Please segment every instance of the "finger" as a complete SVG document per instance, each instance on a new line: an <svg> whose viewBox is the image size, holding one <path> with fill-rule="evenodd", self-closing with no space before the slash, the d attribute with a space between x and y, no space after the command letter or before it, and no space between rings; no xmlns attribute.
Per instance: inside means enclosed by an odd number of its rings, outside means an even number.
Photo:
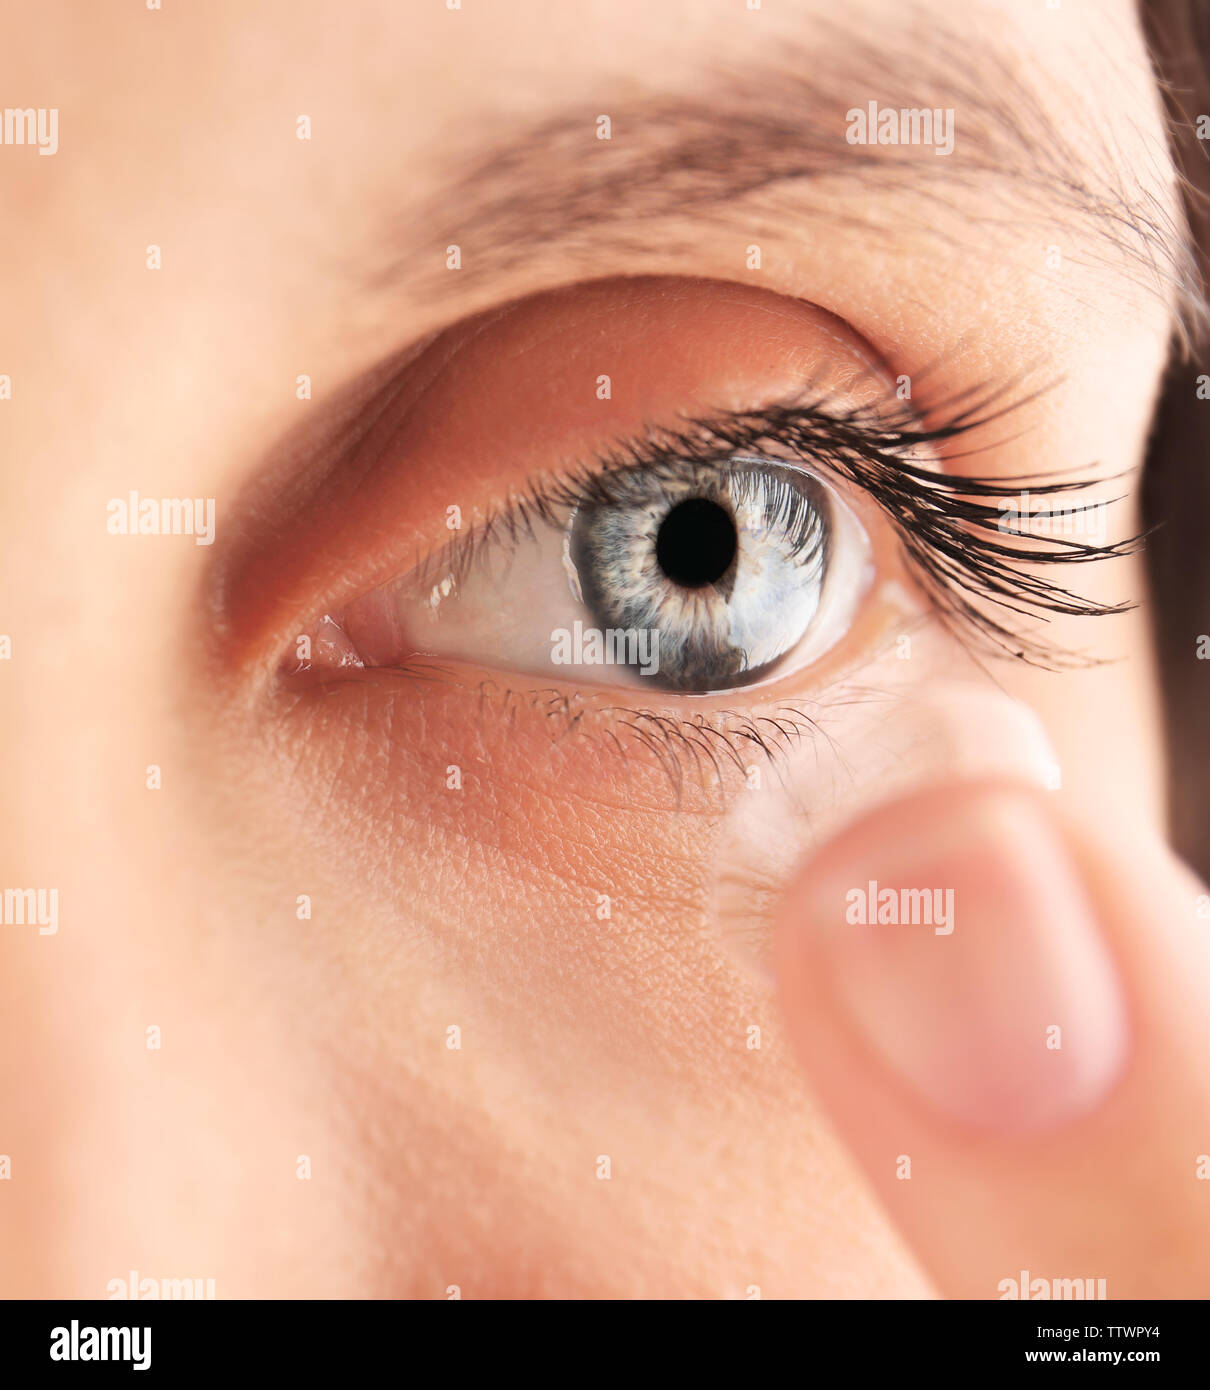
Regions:
<svg viewBox="0 0 1210 1390"><path fill-rule="evenodd" d="M810 1081L882 1200L945 1296L1030 1297L1033 1281L1092 1279L1091 1297L1205 1296L1210 1290L1210 955L1192 878L1161 844L1075 824L1047 792L984 782L931 789L878 808L825 845L796 875L781 906L775 944L779 991L790 1034Z"/></svg>

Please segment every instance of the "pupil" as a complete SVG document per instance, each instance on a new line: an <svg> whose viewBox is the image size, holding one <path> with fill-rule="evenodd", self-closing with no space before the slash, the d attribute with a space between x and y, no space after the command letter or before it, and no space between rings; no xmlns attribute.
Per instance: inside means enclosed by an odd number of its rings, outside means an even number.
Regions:
<svg viewBox="0 0 1210 1390"><path fill-rule="evenodd" d="M660 526L656 541L656 558L661 569L670 581L687 588L697 588L716 583L727 573L735 558L738 540L733 518L723 506L707 498L692 498L677 504L668 512Z"/></svg>

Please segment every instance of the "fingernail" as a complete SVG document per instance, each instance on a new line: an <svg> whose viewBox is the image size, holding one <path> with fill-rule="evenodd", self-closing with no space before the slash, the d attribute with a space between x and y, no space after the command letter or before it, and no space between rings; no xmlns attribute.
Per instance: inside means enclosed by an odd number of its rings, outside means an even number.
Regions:
<svg viewBox="0 0 1210 1390"><path fill-rule="evenodd" d="M1128 1048L1127 1010L1117 970L1102 935L1092 901L1044 794L1010 786L956 786L917 794L864 817L819 851L787 895L782 923L783 950L805 950L839 1013L872 1057L935 1110L980 1129L1028 1132L1065 1124L1099 1105L1121 1072Z"/></svg>

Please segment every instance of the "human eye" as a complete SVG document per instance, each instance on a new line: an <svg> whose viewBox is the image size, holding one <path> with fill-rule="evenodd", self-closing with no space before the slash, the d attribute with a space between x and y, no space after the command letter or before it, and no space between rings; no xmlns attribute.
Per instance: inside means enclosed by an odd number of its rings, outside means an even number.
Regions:
<svg viewBox="0 0 1210 1390"><path fill-rule="evenodd" d="M762 342L751 363L752 329L697 355L692 344L664 364L643 339L659 312L683 313L686 299L724 294L733 312L738 290L704 283L652 293L629 328L639 290L626 283L591 288L588 324L571 297L513 306L439 337L409 364L362 451L345 469L355 481L353 506L329 506L315 535L329 577L326 599L309 583L310 612L297 605L279 647L277 673L288 689L394 687L409 682L408 713L457 698L499 690L511 720L534 718L550 735L596 730L615 746L705 744L714 752L770 752L810 734L817 704L857 673L873 676L892 639L934 622L964 644L1048 665L1065 659L1044 637L1047 614L1115 611L1050 580L1048 567L1122 553L1121 545L1007 536L997 523L1005 482L955 466L954 457L1012 412L1011 394L995 384L960 399L904 400L874 348L808 305L773 306L794 319L792 351ZM619 346L643 369L623 401L593 393L602 356L616 365ZM752 321L773 339L789 330L766 325L774 296L759 292ZM1036 478L1033 495L1046 500L1080 485ZM522 354L508 338L514 318L527 325ZM604 331L609 352L583 350Z"/></svg>
<svg viewBox="0 0 1210 1390"><path fill-rule="evenodd" d="M871 580L870 542L840 490L797 464L758 455L694 456L691 444L648 443L633 448L625 465L586 466L570 477L531 484L523 496L466 536L457 537L403 578L367 596L330 621L329 638L342 631L362 665L401 666L416 659L481 661L501 670L702 695L736 689L810 664L844 636Z"/></svg>

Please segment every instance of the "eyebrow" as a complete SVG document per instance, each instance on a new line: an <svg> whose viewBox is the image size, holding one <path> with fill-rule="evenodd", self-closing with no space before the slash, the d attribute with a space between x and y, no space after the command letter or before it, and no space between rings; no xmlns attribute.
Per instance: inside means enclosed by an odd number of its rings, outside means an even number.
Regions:
<svg viewBox="0 0 1210 1390"><path fill-rule="evenodd" d="M1166 147L1157 143L1147 170L1123 168L1109 137L1100 134L1096 110L1081 111L1069 87L1063 125L1078 130L1082 143L1074 145L1009 53L974 45L968 35L945 35L938 26L889 52L820 23L817 45L779 48L774 62L710 72L695 84L708 100L668 94L617 102L609 112L610 139L597 138L598 112L586 107L560 110L442 164L457 172L399 233L409 252L376 271L374 285L403 280L419 298L448 293L444 259L447 246L458 246L463 269L474 278L502 275L552 251L577 271L597 274L606 247L616 253L645 250L658 234L666 251L699 243L703 224L754 237L756 211L790 220L797 234L810 217L868 228L878 223L869 216L890 195L920 200L911 230L932 231L954 249L951 236L929 224L933 204L965 217L984 229L1012 233L1030 219L1079 244L1071 260L1111 267L1175 307L1177 331L1189 332L1205 315L1193 246L1176 189L1176 171ZM953 111L954 152L937 158L929 145L849 143L850 113L872 102L883 112ZM858 198L851 215L814 207L802 189ZM417 269L416 247L435 247L427 272ZM775 198L798 185L800 196L791 210ZM476 125L497 128L509 122L485 117Z"/></svg>

